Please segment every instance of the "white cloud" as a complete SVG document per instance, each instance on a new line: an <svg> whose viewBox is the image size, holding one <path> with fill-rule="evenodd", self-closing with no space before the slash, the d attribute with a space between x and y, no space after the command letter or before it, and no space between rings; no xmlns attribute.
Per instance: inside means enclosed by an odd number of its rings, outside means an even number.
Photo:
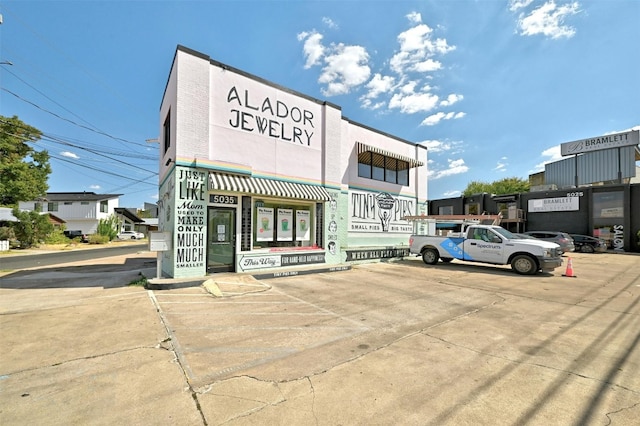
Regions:
<svg viewBox="0 0 640 426"><path fill-rule="evenodd" d="M632 131L640 131L640 125L638 125L627 129L621 130L617 130L605 133L605 135L613 134L618 133L622 133Z"/></svg>
<svg viewBox="0 0 640 426"><path fill-rule="evenodd" d="M506 170L506 166L509 164L506 162L507 158L508 157L501 157L501 158L497 163L496 167L492 170L500 172L505 172Z"/></svg>
<svg viewBox="0 0 640 426"><path fill-rule="evenodd" d="M446 40L440 38L433 40L431 36L433 31L428 25L420 23L406 31L399 34L397 38L400 45L400 50L391 58L390 63L392 70L401 75L410 72L427 72L442 69L442 64L438 61L431 58L437 54L445 54L450 51L455 49L455 46L449 46Z"/></svg>
<svg viewBox="0 0 640 426"><path fill-rule="evenodd" d="M96 184L92 185L91 186L90 184L89 189L94 190L100 190L101 188L101 186Z"/></svg>
<svg viewBox="0 0 640 426"><path fill-rule="evenodd" d="M537 164L534 168L534 172L544 171L545 167L544 168L545 164L561 160L563 158L561 154L561 145L557 145L543 151L541 154L542 157L546 157L541 163Z"/></svg>
<svg viewBox="0 0 640 426"><path fill-rule="evenodd" d="M304 68L308 69L315 65L318 65L321 61L322 56L324 55L325 49L321 42L323 37L322 35L316 32L309 33L305 32L298 34L298 41L305 40L303 48L303 53L306 58L306 62Z"/></svg>
<svg viewBox="0 0 640 426"><path fill-rule="evenodd" d="M451 149L452 145L449 143L436 140L426 140L418 143L420 145L425 146L429 152L435 153L447 151Z"/></svg>
<svg viewBox="0 0 640 426"><path fill-rule="evenodd" d="M442 106L450 106L464 99L463 95L454 94L450 94L447 98L447 99L441 101L440 104Z"/></svg>
<svg viewBox="0 0 640 426"><path fill-rule="evenodd" d="M387 69L372 75L370 57L366 47L341 43L323 44L323 35L314 30L297 34L298 41L302 42L306 69L316 66L322 67L318 81L322 86L321 91L325 96L330 96L350 93L358 89L362 90L359 100L363 108L374 110L382 110L385 106L390 110L397 110L404 114L433 111L439 106L449 106L463 99L463 95L453 94L442 100L436 91L426 82L437 78L431 73L441 71L444 67L439 57L456 48L449 45L446 39L434 37L434 30L422 22L422 16L417 12L412 12L406 15L411 27L397 36L398 48L393 55L384 62ZM461 118L465 113L449 113L444 119ZM334 29L336 25L330 18L323 18L323 23Z"/></svg>
<svg viewBox="0 0 640 426"><path fill-rule="evenodd" d="M444 197L451 198L460 196L463 193L459 190L450 190L452 191L447 191L444 193L443 194Z"/></svg>
<svg viewBox="0 0 640 426"><path fill-rule="evenodd" d="M448 168L443 170L435 171L429 171L428 174L430 179L439 179L444 177L466 173L470 169L465 164L463 159L459 159L455 160L448 159Z"/></svg>
<svg viewBox="0 0 640 426"><path fill-rule="evenodd" d="M437 124L443 120L458 119L463 117L467 114L463 112L451 112L447 113L441 112L437 112L437 113L427 117L422 121L420 125L432 126Z"/></svg>
<svg viewBox="0 0 640 426"><path fill-rule="evenodd" d="M368 63L369 55L363 47L351 45L338 44L332 46L331 53L327 54L324 59L326 65L323 69L318 81L327 87L321 91L324 95L330 96L349 93L351 89L362 84L368 80L371 72Z"/></svg>
<svg viewBox="0 0 640 426"><path fill-rule="evenodd" d="M546 3L527 14L521 13L518 20L518 26L520 30L520 34L528 36L540 34L555 39L565 37L570 38L575 35L575 28L564 24L565 18L578 14L580 11L578 2L574 2L559 6L552 0L546 1Z"/></svg>
<svg viewBox="0 0 640 426"><path fill-rule="evenodd" d="M406 15L410 22L415 23L420 23L422 22L422 18L420 13L416 12L412 12Z"/></svg>
<svg viewBox="0 0 640 426"><path fill-rule="evenodd" d="M521 9L525 8L530 5L533 1L534 0L510 0L509 3L509 10L513 12L517 11Z"/></svg>
<svg viewBox="0 0 640 426"><path fill-rule="evenodd" d="M323 17L322 20L322 21L325 25L331 29L337 29L338 27L337 23L334 22L331 18L327 17Z"/></svg>
<svg viewBox="0 0 640 426"><path fill-rule="evenodd" d="M395 79L390 76L383 76L377 72L372 79L365 85L368 90L367 94L362 98L369 99L373 99L377 97L382 94L389 93L393 88L395 83Z"/></svg>
<svg viewBox="0 0 640 426"><path fill-rule="evenodd" d="M389 103L389 108L399 108L401 112L409 114L424 111L431 111L437 104L439 99L438 96L430 93L419 93L407 94L396 93L392 97Z"/></svg>
<svg viewBox="0 0 640 426"><path fill-rule="evenodd" d="M77 154L67 151L62 151L64 152L60 152L60 155L64 157L75 159L79 159L80 158Z"/></svg>

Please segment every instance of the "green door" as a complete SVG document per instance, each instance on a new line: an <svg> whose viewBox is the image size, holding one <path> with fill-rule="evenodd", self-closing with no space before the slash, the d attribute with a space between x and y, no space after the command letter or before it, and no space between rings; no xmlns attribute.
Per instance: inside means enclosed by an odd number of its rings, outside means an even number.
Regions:
<svg viewBox="0 0 640 426"><path fill-rule="evenodd" d="M207 261L208 269L208 273L224 272L235 271L235 209L227 208L210 207L208 210L208 256Z"/></svg>

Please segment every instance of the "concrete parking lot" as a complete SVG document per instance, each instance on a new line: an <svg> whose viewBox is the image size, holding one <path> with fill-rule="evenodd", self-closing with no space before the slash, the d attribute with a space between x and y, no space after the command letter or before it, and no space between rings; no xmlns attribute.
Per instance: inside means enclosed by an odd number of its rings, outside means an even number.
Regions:
<svg viewBox="0 0 640 426"><path fill-rule="evenodd" d="M153 254L143 252L128 257L10 273L0 278L0 327L4 348L0 363L0 424L117 424L244 425L248 424L345 425L349 424L514 425L637 425L640 414L640 256L625 254L571 254L575 278L563 277L564 267L549 275L517 276L507 267L454 263L429 266L414 258L398 262L360 265L348 271L258 280L250 276L224 274L206 284L161 291L125 286L142 276L154 277Z"/></svg>

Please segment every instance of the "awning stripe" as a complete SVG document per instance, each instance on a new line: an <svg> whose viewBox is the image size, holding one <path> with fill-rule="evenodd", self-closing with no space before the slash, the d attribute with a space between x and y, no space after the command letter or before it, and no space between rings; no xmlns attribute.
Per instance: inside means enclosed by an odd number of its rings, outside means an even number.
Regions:
<svg viewBox="0 0 640 426"><path fill-rule="evenodd" d="M329 201L331 199L325 188L320 186L289 182L245 176L232 175L221 173L209 172L209 190L216 190L254 194L258 195L300 199Z"/></svg>
<svg viewBox="0 0 640 426"><path fill-rule="evenodd" d="M398 154L376 147L365 144L361 142L356 142L356 149L358 155L365 152L371 152L375 153L399 160L407 162L411 168L416 167L422 166L425 164L423 162Z"/></svg>

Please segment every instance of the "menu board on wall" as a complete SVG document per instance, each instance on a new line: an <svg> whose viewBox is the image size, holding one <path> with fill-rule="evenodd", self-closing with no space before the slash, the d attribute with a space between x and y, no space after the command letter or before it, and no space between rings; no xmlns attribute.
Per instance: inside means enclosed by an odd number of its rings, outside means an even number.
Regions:
<svg viewBox="0 0 640 426"><path fill-rule="evenodd" d="M306 241L310 240L310 212L303 210L296 210L296 241Z"/></svg>
<svg viewBox="0 0 640 426"><path fill-rule="evenodd" d="M257 229L256 240L259 241L273 241L274 219L274 208L258 207L257 210L257 218L256 231Z"/></svg>
<svg viewBox="0 0 640 426"><path fill-rule="evenodd" d="M278 211L277 223L278 227L277 238L278 241L293 241L293 209L277 209Z"/></svg>

